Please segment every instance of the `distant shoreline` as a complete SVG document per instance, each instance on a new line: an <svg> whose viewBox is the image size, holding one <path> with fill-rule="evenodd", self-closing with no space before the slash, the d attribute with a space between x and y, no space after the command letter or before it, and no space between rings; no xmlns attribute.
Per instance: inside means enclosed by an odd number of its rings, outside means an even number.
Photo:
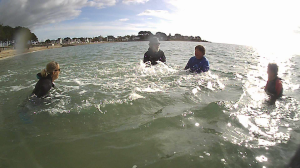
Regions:
<svg viewBox="0 0 300 168"><path fill-rule="evenodd" d="M44 45L42 46L35 46L28 48L30 49L25 49L25 51L21 52L21 53L14 49L10 48L4 49L6 50L1 50L0 55L0 61L6 59L6 58L10 58L16 56L24 55L30 53L41 51L52 49L60 48L65 47L74 46L85 45L96 44L105 43L109 43L107 42L98 42L96 43L88 43L68 44L64 44L62 45L58 44L53 46L49 44L48 47Z"/></svg>
<svg viewBox="0 0 300 168"><path fill-rule="evenodd" d="M26 50L22 52L18 52L17 50L10 48L4 49L6 50L1 50L0 55L0 60L7 59L5 58L10 58L16 56L23 55L28 53L32 53L34 52L46 50L48 49L61 48L61 46L59 45L54 45L56 46L51 46L47 48L46 46L35 46L28 49L24 49Z"/></svg>
<svg viewBox="0 0 300 168"><path fill-rule="evenodd" d="M4 50L1 50L0 55L0 61L6 59L6 58L10 58L16 56L24 55L30 53L47 50L52 49L60 48L65 47L75 46L86 45L94 44L109 43L118 43L121 41L113 41L109 42L103 41L102 42L88 43L82 43L64 44L61 45L59 44L52 46L53 45L48 45L48 47L44 45L42 46L35 46L28 48L30 49L24 49L26 50L21 53L20 54L17 50L10 48L8 48ZM169 41L173 41L192 42L199 42L197 41L189 41L175 40L171 40ZM141 41L127 41L130 42L143 42ZM206 41L200 41L203 42L208 42ZM208 43L210 43L209 41Z"/></svg>

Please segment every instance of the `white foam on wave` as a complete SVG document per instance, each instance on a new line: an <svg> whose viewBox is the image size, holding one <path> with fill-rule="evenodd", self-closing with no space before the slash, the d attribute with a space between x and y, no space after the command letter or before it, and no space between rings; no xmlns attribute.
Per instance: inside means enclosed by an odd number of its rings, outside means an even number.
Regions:
<svg viewBox="0 0 300 168"><path fill-rule="evenodd" d="M212 85L211 81L208 81L207 86L207 88L213 91L215 90L212 86Z"/></svg>
<svg viewBox="0 0 300 168"><path fill-rule="evenodd" d="M62 86L64 87L66 91L79 90L80 87L78 86Z"/></svg>
<svg viewBox="0 0 300 168"><path fill-rule="evenodd" d="M219 76L217 75L212 74L211 72L201 73L202 74L191 73L187 72L190 74L183 76L185 75L181 75L179 79L176 80L176 83L178 86L190 88L191 87L190 91L194 96L198 96L198 94L203 94L203 92L198 92L201 91L203 88L204 90L203 91L207 90L207 89L211 91L216 92L219 90L224 90L225 88L225 84L222 83L222 79L219 79Z"/></svg>
<svg viewBox="0 0 300 168"><path fill-rule="evenodd" d="M132 92L129 96L129 100L135 100L143 98L145 98L145 97L133 92L133 94Z"/></svg>
<svg viewBox="0 0 300 168"><path fill-rule="evenodd" d="M83 90L78 93L81 95L87 92L86 90Z"/></svg>
<svg viewBox="0 0 300 168"><path fill-rule="evenodd" d="M236 72L236 77L240 79L244 78L243 77L243 76L237 73Z"/></svg>
<svg viewBox="0 0 300 168"><path fill-rule="evenodd" d="M200 87L197 87L193 89L192 92L195 96L198 92L199 91L201 91Z"/></svg>
<svg viewBox="0 0 300 168"><path fill-rule="evenodd" d="M142 74L145 75L157 75L162 74L166 75L166 74L178 72L178 70L174 69L171 67L159 61L157 61L158 64L154 66L149 65L142 62L144 61L140 60L140 63L138 67L137 65L137 71Z"/></svg>
<svg viewBox="0 0 300 168"><path fill-rule="evenodd" d="M139 64L130 68L126 66L117 63L113 63L113 66L101 69L95 68L98 64L92 63L87 67L85 72L75 74L70 72L71 76L67 77L62 76L61 81L65 82L59 87L62 92L61 94L67 95L72 92L72 99L75 99L75 103L78 98L73 98L77 95L81 100L71 107L75 111L79 112L83 109L87 109L95 106L101 113L100 107L103 108L107 105L114 105L126 103L132 104L134 100L145 99L148 94L153 94L157 93L162 94L169 94L169 90L175 89L175 98L188 88L197 100L201 99L201 95L208 91L214 91L222 89L225 87L220 78L216 75L211 74L210 72L201 74L194 74L185 72L179 67L167 65L161 62L154 66L145 65L141 59ZM91 89L95 91L94 96L86 97L91 94L84 94L87 92L91 93ZM64 106L60 110L65 111ZM77 69L81 67L72 67ZM203 91L202 93L203 88L207 89Z"/></svg>
<svg viewBox="0 0 300 168"><path fill-rule="evenodd" d="M78 84L79 85L83 85L85 84L78 79L74 79L74 82Z"/></svg>
<svg viewBox="0 0 300 168"><path fill-rule="evenodd" d="M29 87L23 86L11 86L10 92L11 91L19 91L27 88Z"/></svg>
<svg viewBox="0 0 300 168"><path fill-rule="evenodd" d="M218 86L219 84L220 89L223 89L221 90L225 89L225 85L218 80L217 79Z"/></svg>
<svg viewBox="0 0 300 168"><path fill-rule="evenodd" d="M137 91L151 93L158 92L162 92L162 90L157 88L152 88L148 87L146 88L137 88Z"/></svg>

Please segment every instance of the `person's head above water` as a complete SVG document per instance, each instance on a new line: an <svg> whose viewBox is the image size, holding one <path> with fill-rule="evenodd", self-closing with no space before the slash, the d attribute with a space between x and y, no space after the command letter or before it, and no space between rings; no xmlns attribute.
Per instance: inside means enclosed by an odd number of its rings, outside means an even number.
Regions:
<svg viewBox="0 0 300 168"><path fill-rule="evenodd" d="M205 48L201 45L197 45L195 48L195 57L198 59L202 59L205 54Z"/></svg>
<svg viewBox="0 0 300 168"><path fill-rule="evenodd" d="M268 75L268 79L271 80L275 79L277 77L278 73L278 67L276 63L270 63L269 62L267 71Z"/></svg>
<svg viewBox="0 0 300 168"><path fill-rule="evenodd" d="M51 62L46 65L46 69L43 69L41 72L41 76L44 77L48 77L46 76L51 75L52 81L56 80L56 78L57 80L60 73L60 67L58 63L53 61Z"/></svg>
<svg viewBox="0 0 300 168"><path fill-rule="evenodd" d="M154 37L150 39L149 42L149 46L152 51L156 52L160 51L159 50L160 43L158 38L156 37Z"/></svg>

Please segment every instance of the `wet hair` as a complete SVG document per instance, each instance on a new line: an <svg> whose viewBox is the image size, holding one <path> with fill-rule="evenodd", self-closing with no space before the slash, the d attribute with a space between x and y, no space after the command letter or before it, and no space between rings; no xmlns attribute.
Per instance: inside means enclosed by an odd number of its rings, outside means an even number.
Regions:
<svg viewBox="0 0 300 168"><path fill-rule="evenodd" d="M41 75L42 77L46 77L53 72L54 72L58 65L58 63L54 61L51 62L46 65L46 69L44 69L41 71Z"/></svg>
<svg viewBox="0 0 300 168"><path fill-rule="evenodd" d="M275 73L276 77L278 74L278 65L275 63L269 63L268 65L268 69Z"/></svg>
<svg viewBox="0 0 300 168"><path fill-rule="evenodd" d="M202 45L198 45L194 48L197 49L203 53L204 56L205 54L205 49Z"/></svg>

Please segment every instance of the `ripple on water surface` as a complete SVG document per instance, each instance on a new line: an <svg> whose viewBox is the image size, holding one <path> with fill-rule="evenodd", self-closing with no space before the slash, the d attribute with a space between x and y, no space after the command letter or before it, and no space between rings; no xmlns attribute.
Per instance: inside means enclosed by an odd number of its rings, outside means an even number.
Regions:
<svg viewBox="0 0 300 168"><path fill-rule="evenodd" d="M81 164L86 166L87 162L78 160L87 160L91 163L117 167L122 167L126 163L131 163L125 167L197 167L201 165L209 165L213 167L274 167L274 165L285 165L280 160L287 162L297 144L299 132L299 97L296 96L299 91L299 85L296 79L299 70L296 66L297 57L283 58L276 60L280 67L280 76L284 79L283 83L285 95L271 107L266 102L267 97L262 88L266 82L266 65L273 60L273 55L260 56L259 52L250 47L223 44L203 43L207 50L207 57L211 63L210 72L202 74L195 74L182 70L194 49L195 43L177 43L162 42L162 47L168 59L168 65L160 63L156 66L148 67L139 60L148 43L128 43L81 46L72 48L49 51L45 51L45 55L60 63L62 71L59 78L56 82L56 88L51 91L51 97L43 100L27 97L31 92L37 80L32 77L50 60L40 60L37 52L28 57L29 65L23 65L27 72L12 66L13 62L7 61L0 66L10 65L7 71L1 71L0 78L1 107L0 120L3 132L6 136L5 142L16 141L14 133L19 131L19 137L35 144L28 144L26 148L33 151L41 165L48 163L44 157L38 154L39 148L49 152L49 156L61 143L66 148L61 148L73 158L78 165L69 163L68 167L77 167ZM2 158L14 158L21 161L25 161L17 155L13 155L8 152L21 147L13 145L4 149L7 154L0 154L0 163ZM56 154L57 158L68 159L65 155ZM72 152L71 148L79 149L80 153ZM53 162L51 167L57 167L57 163ZM129 52L125 49L134 49L134 52ZM95 157L104 159L88 160ZM6 142L2 146L10 146Z"/></svg>

